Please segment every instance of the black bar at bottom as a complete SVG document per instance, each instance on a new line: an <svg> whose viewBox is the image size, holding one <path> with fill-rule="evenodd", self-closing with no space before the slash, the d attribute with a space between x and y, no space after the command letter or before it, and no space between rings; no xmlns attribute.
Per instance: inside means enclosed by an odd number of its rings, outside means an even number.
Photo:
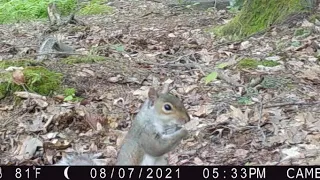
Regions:
<svg viewBox="0 0 320 180"><path fill-rule="evenodd" d="M320 179L320 166L68 166L0 166L0 180L15 180L13 179L25 180L29 179L36 180L87 180L94 179L115 180L122 179L126 180L131 179L178 179L185 180L192 179L196 180L203 179L217 179L222 180L229 179L233 179L237 180L242 179L266 179L275 180L279 179L283 180L290 179Z"/></svg>

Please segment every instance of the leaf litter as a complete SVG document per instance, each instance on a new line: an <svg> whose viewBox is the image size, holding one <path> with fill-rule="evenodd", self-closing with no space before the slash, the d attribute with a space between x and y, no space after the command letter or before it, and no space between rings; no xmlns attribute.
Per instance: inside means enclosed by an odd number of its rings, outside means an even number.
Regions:
<svg viewBox="0 0 320 180"><path fill-rule="evenodd" d="M92 54L106 57L105 61L90 63L62 64L61 59L53 59L45 62L46 67L64 74L64 83L77 89L78 96L85 98L80 102L61 102L62 97L58 95L53 98L40 96L31 92L17 92L15 96L22 97L22 103L17 105L10 99L1 99L0 104L0 164L41 165L55 163L64 153L77 152L91 152L97 154L95 161L100 164L113 164L122 141L150 86L159 87L166 81L172 82L171 92L182 99L191 116L191 121L185 126L191 133L169 156L169 163L176 165L248 165L263 164L268 165L319 164L320 115L319 102L319 73L318 56L320 37L316 34L320 31L319 20L314 23L302 18L292 29L286 24L275 26L263 35L253 36L240 42L231 42L214 37L206 31L210 27L220 25L224 21L228 21L232 16L224 10L218 11L177 10L171 8L160 2L146 1L117 1L112 4L117 10L114 14L106 16L101 15L86 17L77 17L88 26L70 25L63 27L56 32L65 42L74 46L77 52L85 55ZM35 22L1 25L0 60L6 60L24 58L34 58L41 42L41 35L48 24L35 21ZM275 61L281 64L274 67L260 66L256 69L239 69L236 63L245 58ZM23 75L16 70L14 77L16 82L24 83ZM305 33L296 37L296 30L302 28ZM262 80L252 84L253 79Z"/></svg>

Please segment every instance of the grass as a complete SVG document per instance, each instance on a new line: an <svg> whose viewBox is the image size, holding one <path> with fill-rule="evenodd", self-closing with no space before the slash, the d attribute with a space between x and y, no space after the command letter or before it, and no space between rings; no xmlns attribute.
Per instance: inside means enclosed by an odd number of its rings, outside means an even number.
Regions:
<svg viewBox="0 0 320 180"><path fill-rule="evenodd" d="M221 36L227 37L230 39L240 39L251 35L257 32L263 31L265 29L271 26L272 24L280 22L284 19L292 14L299 12L303 12L307 11L304 5L299 2L302 0L256 0L254 1L246 0L241 11L229 22L227 24L213 28L212 30L216 35Z"/></svg>
<svg viewBox="0 0 320 180"><path fill-rule="evenodd" d="M0 0L0 24L8 23L12 23L22 21L26 21L30 20L48 18L47 11L47 7L49 3L55 2L57 5L62 15L68 15L76 9L77 5L77 0L58 0L60 1L54 0ZM78 13L84 15L91 14L99 14L108 13L112 12L112 8L104 4L106 0L93 0L89 3L85 4L83 8Z"/></svg>

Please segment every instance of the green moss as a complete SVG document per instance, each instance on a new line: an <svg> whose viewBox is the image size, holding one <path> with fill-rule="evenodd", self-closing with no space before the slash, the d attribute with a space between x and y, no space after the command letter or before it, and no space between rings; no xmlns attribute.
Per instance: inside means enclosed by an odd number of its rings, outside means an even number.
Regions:
<svg viewBox="0 0 320 180"><path fill-rule="evenodd" d="M8 88L9 84L8 82L0 82L0 99L4 98L6 95L8 91L8 90L9 86Z"/></svg>
<svg viewBox="0 0 320 180"><path fill-rule="evenodd" d="M47 12L47 7L49 3L54 2L56 3L59 10L64 17L68 15L75 10L78 4L78 0L65 0L61 1L53 0L14 0L6 1L0 0L0 24L6 23L10 23L20 21L26 21L34 19L42 19L48 17ZM87 15L88 14L104 14L113 12L113 8L109 6L105 5L106 0L93 0L88 3L84 3L84 7L80 9L79 14Z"/></svg>
<svg viewBox="0 0 320 180"><path fill-rule="evenodd" d="M105 3L105 1L99 0L91 0L90 3L79 11L79 14L85 15L92 14L109 14L113 12L113 8L109 6L103 4L101 3Z"/></svg>
<svg viewBox="0 0 320 180"><path fill-rule="evenodd" d="M279 40L277 41L276 42L276 49L277 51L281 50L287 46L289 44L285 41L283 40ZM268 55L271 56L273 55Z"/></svg>
<svg viewBox="0 0 320 180"><path fill-rule="evenodd" d="M72 88L68 88L64 89L64 97L65 95L64 101L74 101L72 102L79 101L80 101L84 98L78 97L76 95L76 89Z"/></svg>
<svg viewBox="0 0 320 180"><path fill-rule="evenodd" d="M75 96L76 90L77 89L71 88L66 88L64 91L64 95L67 96Z"/></svg>
<svg viewBox="0 0 320 180"><path fill-rule="evenodd" d="M296 38L297 39L302 39L308 37L310 34L311 36L312 31L311 29L305 28L300 28L295 30L294 35Z"/></svg>
<svg viewBox="0 0 320 180"><path fill-rule="evenodd" d="M266 67L274 67L280 65L280 63L276 61L270 60L263 60L259 62L261 62L260 66L261 65L262 65Z"/></svg>
<svg viewBox="0 0 320 180"><path fill-rule="evenodd" d="M43 67L37 66L39 67L28 67L23 70L23 72L25 76L27 84L27 86L29 89L42 95L48 95L60 89L60 87L63 76L62 74L50 71L47 69Z"/></svg>
<svg viewBox="0 0 320 180"><path fill-rule="evenodd" d="M239 61L237 66L240 68L249 68L249 69L253 68L253 69L257 67L259 64L259 62L257 60L253 59L243 59Z"/></svg>
<svg viewBox="0 0 320 180"><path fill-rule="evenodd" d="M229 37L231 39L238 39L249 36L255 33L263 30L271 26L272 24L280 22L289 15L293 13L300 12L304 10L304 5L300 4L301 0L256 0L254 1L246 0L244 4L243 8L230 22L222 26L217 27L212 30L216 35L221 36Z"/></svg>
<svg viewBox="0 0 320 180"><path fill-rule="evenodd" d="M69 56L69 57L62 59L61 62L67 64L85 63L94 63L102 61L106 61L107 59L106 57L98 56L85 56L79 57L73 56Z"/></svg>
<svg viewBox="0 0 320 180"><path fill-rule="evenodd" d="M310 22L315 23L316 20L318 20L319 22L320 18L320 14L314 14L310 16L308 17L310 18L308 18Z"/></svg>
<svg viewBox="0 0 320 180"><path fill-rule="evenodd" d="M279 65L280 63L275 61L269 60L265 60L259 61L255 59L245 58L239 61L237 66L240 68L250 69L254 69L258 67L256 66L262 65L268 67L273 67Z"/></svg>
<svg viewBox="0 0 320 180"><path fill-rule="evenodd" d="M11 66L17 67L21 67L32 66L39 65L39 62L36 61L31 59L20 59L18 60L6 60L0 61L0 69L5 69Z"/></svg>
<svg viewBox="0 0 320 180"><path fill-rule="evenodd" d="M55 0L22 0L24 1L18 0L11 0L6 2L0 3L0 24L5 23L9 23L19 21L31 20L34 19L43 18L47 17L47 5ZM63 1L54 1L56 2L59 9L62 13L64 15L66 15L70 13L75 8L77 4L77 0L65 0Z"/></svg>
<svg viewBox="0 0 320 180"><path fill-rule="evenodd" d="M286 78L280 77L265 76L264 79L261 84L262 87L268 89L280 89L278 90L285 88L293 89L292 88L294 87L291 80Z"/></svg>
<svg viewBox="0 0 320 180"><path fill-rule="evenodd" d="M0 62L0 99L4 98L6 95L10 95L17 91L24 91L24 89L21 85L17 85L13 83L12 76L12 72L5 71L3 70L11 66L18 67L23 67L24 69L22 70L26 81L25 85L28 91L37 93L43 95L49 95L52 93L61 89L61 83L63 76L62 74L51 71L41 66L36 66L40 64L34 60L24 59L26 60L5 60Z"/></svg>

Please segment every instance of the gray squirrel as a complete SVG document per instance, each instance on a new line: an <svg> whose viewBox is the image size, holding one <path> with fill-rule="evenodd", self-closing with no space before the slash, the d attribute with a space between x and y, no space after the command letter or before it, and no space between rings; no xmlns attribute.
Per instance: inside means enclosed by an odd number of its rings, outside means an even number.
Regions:
<svg viewBox="0 0 320 180"><path fill-rule="evenodd" d="M65 166L72 165L86 165L90 166L93 165L97 165L94 161L93 159L95 158L93 154L81 154L75 153L77 154L67 155L65 156L57 163L54 165L61 165Z"/></svg>
<svg viewBox="0 0 320 180"><path fill-rule="evenodd" d="M44 40L39 49L39 54L37 58L37 60L42 60L47 59L50 57L65 57L70 54L73 53L74 53L74 49L61 41L54 37L49 37Z"/></svg>
<svg viewBox="0 0 320 180"><path fill-rule="evenodd" d="M168 165L167 153L176 147L181 141L184 138L188 135L188 131L182 126L190 120L190 117L181 101L173 95L165 91L159 94L154 88L151 88L148 93L148 98L144 103L132 124L124 140L117 157L116 165ZM92 155L70 155L63 158L57 165L95 165Z"/></svg>

